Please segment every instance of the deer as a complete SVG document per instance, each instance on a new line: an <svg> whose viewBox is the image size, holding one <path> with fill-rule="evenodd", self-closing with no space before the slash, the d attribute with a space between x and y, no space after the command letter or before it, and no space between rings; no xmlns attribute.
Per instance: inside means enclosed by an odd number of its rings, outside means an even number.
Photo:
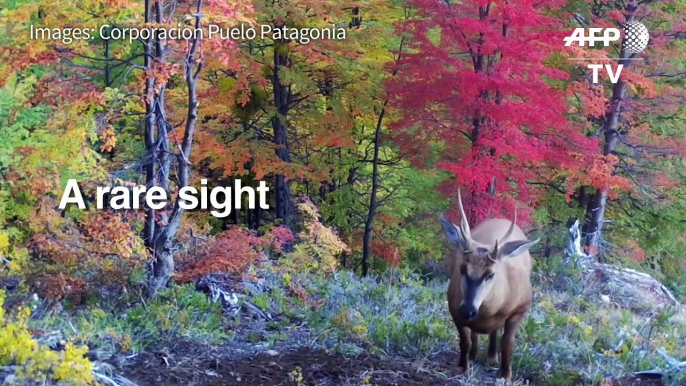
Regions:
<svg viewBox="0 0 686 386"><path fill-rule="evenodd" d="M530 308L533 294L530 280L532 268L532 260L528 250L541 239L529 240L519 226L516 225L517 213L515 206L513 221L499 218L486 219L471 230L463 206L459 189L458 190L458 204L461 217L461 225L457 226L446 219L441 212L440 219L442 229L448 241L455 246L450 267L450 280L447 293L449 311L459 334L459 345L460 351L457 374L465 374L469 369L469 360L474 361L477 355L480 335L489 335L489 342L487 354L487 363L494 366L498 364L497 343L498 333L502 328L500 377L510 382L512 377L511 366L511 356L515 340L515 333Z"/></svg>

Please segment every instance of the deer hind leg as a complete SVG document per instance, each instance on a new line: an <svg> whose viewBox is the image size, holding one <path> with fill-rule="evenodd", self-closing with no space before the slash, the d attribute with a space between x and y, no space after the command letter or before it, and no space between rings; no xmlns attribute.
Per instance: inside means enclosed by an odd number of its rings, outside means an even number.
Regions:
<svg viewBox="0 0 686 386"><path fill-rule="evenodd" d="M500 369L500 377L510 381L512 376L511 369L511 354L513 350L515 339L515 333L523 318L524 314L512 315L506 322L503 335L501 341L501 351L502 363Z"/></svg>
<svg viewBox="0 0 686 386"><path fill-rule="evenodd" d="M487 363L492 366L498 364L497 346L498 330L497 330L489 334L489 343L487 355Z"/></svg>
<svg viewBox="0 0 686 386"><path fill-rule="evenodd" d="M469 363L468 354L471 348L471 343L470 330L465 327L457 327L460 339L460 355L457 372L460 374L466 373L469 369Z"/></svg>
<svg viewBox="0 0 686 386"><path fill-rule="evenodd" d="M471 333L471 347L469 351L469 360L474 361L476 358L478 353L479 347L479 343L480 341L479 336L480 335L473 331Z"/></svg>

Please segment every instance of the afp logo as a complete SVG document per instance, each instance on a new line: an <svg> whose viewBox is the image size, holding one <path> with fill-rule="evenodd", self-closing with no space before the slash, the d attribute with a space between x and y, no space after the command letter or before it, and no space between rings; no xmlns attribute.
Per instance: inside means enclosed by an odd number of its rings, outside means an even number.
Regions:
<svg viewBox="0 0 686 386"><path fill-rule="evenodd" d="M589 34L585 36L585 29L581 28L576 28L572 35L564 38L565 46L569 46L576 42L583 47L587 42L590 47L594 46L596 42L602 42L606 48L611 42L618 41L620 37L620 31L616 28L588 28ZM630 21L622 25L625 37L621 47L628 53L633 54L641 53L647 47L649 39L649 34L647 28L641 23L637 21ZM602 36L596 36L602 31Z"/></svg>
<svg viewBox="0 0 686 386"><path fill-rule="evenodd" d="M634 54L640 53L642 51L647 47L649 39L649 34L647 28L641 23L637 21L629 21L622 26L625 33L625 38L623 42L623 48L626 52Z"/></svg>

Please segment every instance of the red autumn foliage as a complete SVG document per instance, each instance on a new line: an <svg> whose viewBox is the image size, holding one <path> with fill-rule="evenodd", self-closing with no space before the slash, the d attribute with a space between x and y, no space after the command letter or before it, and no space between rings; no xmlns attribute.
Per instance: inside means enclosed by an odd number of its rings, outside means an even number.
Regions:
<svg viewBox="0 0 686 386"><path fill-rule="evenodd" d="M277 253L282 253L282 247L295 241L295 237L291 231L287 226L281 225L271 229L264 237L267 241L268 244L272 246Z"/></svg>
<svg viewBox="0 0 686 386"><path fill-rule="evenodd" d="M572 115L583 113L589 127L589 135L600 135L603 139L603 153L616 155L618 159L605 165L604 170L612 170L612 180L605 181L610 200L615 199L620 192L632 189L644 195L647 190L653 205L666 205L675 198L665 191L680 181L680 177L667 166L663 161L686 154L686 142L681 129L667 122L680 113L686 93L670 79L683 74L683 63L672 58L684 54L680 44L674 44L685 29L683 14L673 12L655 2L641 2L637 4L604 1L595 3L591 10L591 24L597 27L617 27L628 20L640 20L650 30L650 42L646 49L634 58L639 60L625 64L618 83L611 84L606 72L600 72L600 80L605 86L592 85L582 71L576 73L576 80L566 87L571 99L575 101L569 111ZM606 58L598 63L609 64L616 68L618 63L607 59L618 55L614 49L599 50L591 47L573 46L565 48L564 56L568 58ZM591 169L592 173L599 171L597 162Z"/></svg>
<svg viewBox="0 0 686 386"><path fill-rule="evenodd" d="M568 79L568 74L550 64L547 59L564 48L560 42L565 31L562 19L549 16L548 9L559 10L563 3L557 0L505 2L469 0L452 4L431 0L413 0L411 4L419 10L416 18L402 24L398 29L413 34L407 45L412 52L402 52L398 74L388 83L388 92L395 106L405 114L392 127L395 140L416 165L423 163L431 142L438 141L446 144L438 166L456 175L456 180L443 186L446 192L454 195L457 184L470 186L462 191L470 222L477 222L488 216L512 216L512 195L524 202L535 202L544 192L546 182L561 178L559 170L569 171L564 178L575 185L600 155L598 139L585 136L582 132L583 126L568 119L565 92L555 85ZM596 185L613 184L608 173L594 175ZM599 114L599 106L592 106L588 114ZM435 40L437 26L441 29L440 44ZM493 184L496 195L485 193ZM520 212L523 220L528 214ZM530 181L541 181L536 186Z"/></svg>
<svg viewBox="0 0 686 386"><path fill-rule="evenodd" d="M398 247L398 242L391 242L381 239L377 237L372 240L371 246L372 254L375 256L379 257L385 261L390 265L394 267L398 267L402 261L403 255L402 251Z"/></svg>
<svg viewBox="0 0 686 386"><path fill-rule="evenodd" d="M194 260L184 267L175 275L175 279L181 283L186 283L192 281L210 273L217 272L237 273L242 271L252 263L258 260L259 254L255 249L256 246L263 245L265 241L256 236L254 232L234 226L230 226L229 229L213 237L209 242L202 246L200 253L200 257Z"/></svg>
<svg viewBox="0 0 686 386"><path fill-rule="evenodd" d="M241 273L251 264L257 261L260 257L260 248L270 247L279 253L284 244L292 242L295 238L289 229L284 226L275 227L262 237L258 237L255 231L242 228L232 225L225 231L213 237L206 243L198 248L197 253L199 257L186 265L174 276L179 283L188 283L212 272Z"/></svg>
<svg viewBox="0 0 686 386"><path fill-rule="evenodd" d="M379 223L375 227L371 241L371 250L373 258L379 258L385 261L390 265L397 268L402 262L404 255L403 249L407 246L402 241L397 239L393 234L383 234L391 232L387 226L389 225L385 220L393 219L392 215L380 214ZM363 247L363 231L357 229L356 231L345 234L343 239L347 240L349 248L359 253Z"/></svg>
<svg viewBox="0 0 686 386"><path fill-rule="evenodd" d="M599 250L597 245L590 245L588 246L584 246L584 248L583 248L585 253L591 256L597 256Z"/></svg>

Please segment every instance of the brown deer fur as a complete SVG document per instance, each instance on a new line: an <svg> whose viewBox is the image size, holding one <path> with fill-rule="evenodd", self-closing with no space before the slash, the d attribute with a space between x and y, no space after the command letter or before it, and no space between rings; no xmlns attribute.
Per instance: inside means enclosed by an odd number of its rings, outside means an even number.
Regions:
<svg viewBox="0 0 686 386"><path fill-rule="evenodd" d="M440 221L444 232L448 240L456 246L452 262L449 287L447 293L449 309L459 334L460 343L459 374L469 370L469 361L476 358L479 341L479 334L489 334L488 363L493 364L498 363L496 341L498 332L502 327L500 377L511 380L511 358L515 337L515 333L531 304L532 294L530 279L532 263L528 249L540 239L530 241L516 224L516 209L513 221L502 219L489 219L482 222L471 231L463 209L460 193L458 189L458 203L462 218L460 226L450 223L441 214Z"/></svg>

